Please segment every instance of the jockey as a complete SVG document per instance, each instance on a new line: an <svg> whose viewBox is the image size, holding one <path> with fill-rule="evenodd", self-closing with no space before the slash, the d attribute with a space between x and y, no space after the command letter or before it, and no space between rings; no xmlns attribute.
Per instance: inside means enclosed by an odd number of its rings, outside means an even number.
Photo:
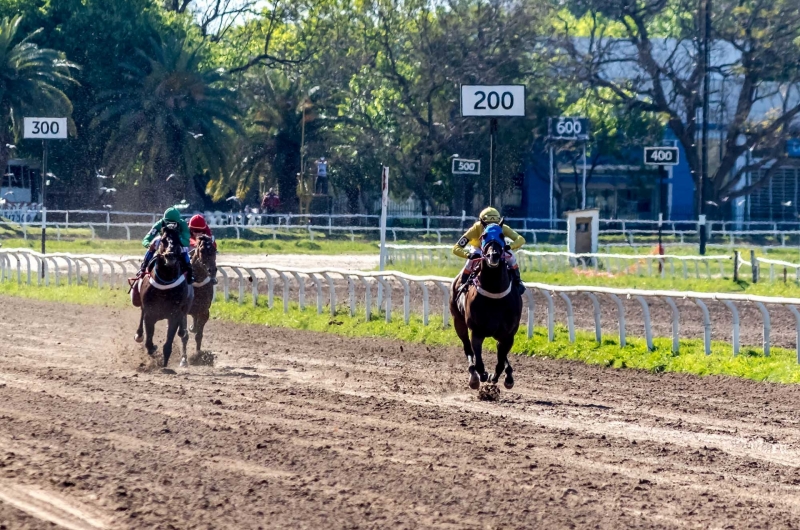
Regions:
<svg viewBox="0 0 800 530"><path fill-rule="evenodd" d="M198 236L205 235L211 238L215 250L217 249L217 245L214 236L203 215L199 214L196 214L189 220L188 225L190 233L190 249L193 250L197 245ZM215 286L218 282L215 276L212 276L211 281Z"/></svg>
<svg viewBox="0 0 800 530"><path fill-rule="evenodd" d="M489 207L480 212L479 221L470 227L453 247L453 254L468 260L462 271L462 286L466 283L478 264L481 256L480 239L486 225L501 222L500 214L495 208ZM517 250L525 244L525 239L508 226L503 224L502 228L504 237L511 240L510 249L505 251L503 256L512 274L512 280L516 285L520 294L525 293L525 287L522 283L518 266L514 254L509 250ZM466 250L467 245L475 247L471 253Z"/></svg>
<svg viewBox="0 0 800 530"><path fill-rule="evenodd" d="M153 259L162 229L167 224L173 223L178 225L182 250L182 258L181 262L182 272L186 274L189 283L194 282L188 249L190 242L190 233L188 225L177 208L171 207L165 211L163 218L156 222L146 236L142 239L142 245L148 249L145 256L139 272L139 276L144 275L150 262Z"/></svg>

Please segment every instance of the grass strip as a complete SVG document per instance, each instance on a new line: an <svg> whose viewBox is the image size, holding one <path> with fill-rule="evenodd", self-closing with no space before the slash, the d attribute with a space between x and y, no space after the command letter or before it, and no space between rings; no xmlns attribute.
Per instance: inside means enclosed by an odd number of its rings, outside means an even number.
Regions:
<svg viewBox="0 0 800 530"><path fill-rule="evenodd" d="M733 358L731 345L724 342L712 341L712 354L706 357L701 339L681 340L679 354L671 352L671 340L667 338L654 338L654 351L647 351L644 339L630 338L623 349L615 338L604 336L601 344L595 342L593 333L576 331L576 343L569 343L566 326L556 326L555 342L548 342L546 329L537 327L532 338L527 339L524 326L517 337L512 351L517 354L572 360L613 368L629 368L646 370L654 373L669 372L687 373L701 376L724 375L769 382L800 383L800 366L796 361L796 351L772 347L770 357L765 357L762 349L743 347L739 356ZM347 337L379 337L429 345L461 346L452 328L443 329L441 318L431 317L429 326L424 326L420 316L412 315L409 324L404 324L401 314L394 313L392 323L386 323L382 315L366 322L364 310L351 318L345 309L332 318L327 310L319 315L310 307L303 311L293 302L288 313L284 313L281 300L276 298L273 310L268 308L265 300L254 307L252 303L238 304L234 298L229 302L216 302L212 307L212 318L225 321L331 333ZM0 295L67 303L113 307L127 307L130 301L124 291L99 289L80 286L40 287L0 282ZM494 365L494 341L486 340L487 368Z"/></svg>

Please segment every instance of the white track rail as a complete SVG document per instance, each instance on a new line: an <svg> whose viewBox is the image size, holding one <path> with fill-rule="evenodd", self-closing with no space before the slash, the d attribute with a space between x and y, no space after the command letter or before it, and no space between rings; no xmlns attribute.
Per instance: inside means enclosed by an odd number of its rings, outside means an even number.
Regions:
<svg viewBox="0 0 800 530"><path fill-rule="evenodd" d="M305 289L307 279L314 284L317 314L325 312L326 298L328 310L333 317L342 306L337 299L336 282L347 283L348 294L347 303L349 314L355 316L357 308L356 285L364 288L364 307L367 319L371 319L373 309L383 310L385 320L390 323L393 312L393 293L402 292L403 321L409 323L411 303L411 284L423 292L422 320L425 325L429 324L433 295L441 309L442 322L446 328L449 324L449 301L451 278L438 276L416 276L394 271L361 271L331 268L321 269L303 269L270 265L246 266L221 262L218 266L224 299L228 301L236 279L238 290L237 302L242 305L249 297L255 306L264 295L259 291L259 284L266 284L267 307L274 308L276 291L281 295L284 313L289 311L291 286L296 285L297 303L301 310L306 308ZM567 305L567 324L570 341L576 340L571 296L587 296L592 300L596 341L602 340L601 300L611 301L615 306L620 345L625 346L627 334L623 298L636 300L642 307L646 345L653 350L652 324L649 309L652 303L663 302L672 309L672 350L679 352L680 316L675 300L690 300L701 309L703 316L705 353L711 354L711 321L706 302L717 301L725 305L732 314L732 344L734 356L740 352L738 307L744 304L755 304L762 316L764 355L770 356L770 309L786 308L795 316L797 336L797 359L800 364L800 299L714 293L627 289L585 286L557 286L531 282L527 284L527 336L532 337L534 325L534 291L546 301L548 338L553 342L555 331L555 315L554 296L559 296ZM0 281L45 285L85 284L99 288L115 288L127 286L126 278L133 275L138 268L137 260L70 254L49 254L45 256L27 249L0 249Z"/></svg>

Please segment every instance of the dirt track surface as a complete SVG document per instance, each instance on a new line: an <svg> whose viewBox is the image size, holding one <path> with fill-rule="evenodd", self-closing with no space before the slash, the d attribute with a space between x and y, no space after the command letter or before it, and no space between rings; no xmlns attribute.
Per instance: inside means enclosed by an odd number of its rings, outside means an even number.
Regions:
<svg viewBox="0 0 800 530"><path fill-rule="evenodd" d="M321 334L212 322L207 330L208 347L216 356L215 365L177 369L175 376L138 368L145 358L132 338L137 313L0 298L4 316L0 334L0 528L491 528L642 527L749 528L796 527L800 521L800 433L797 413L800 389L731 379L649 374L539 359L514 358L517 386L495 402L479 402L468 388L462 352L452 348L432 348L376 339L346 339Z"/></svg>

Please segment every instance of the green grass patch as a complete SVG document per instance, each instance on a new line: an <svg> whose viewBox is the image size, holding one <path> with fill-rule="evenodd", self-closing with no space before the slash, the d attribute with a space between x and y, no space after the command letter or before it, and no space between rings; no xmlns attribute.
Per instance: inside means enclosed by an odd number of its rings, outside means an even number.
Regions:
<svg viewBox="0 0 800 530"><path fill-rule="evenodd" d="M724 342L712 342L712 355L705 356L701 339L681 340L679 354L671 352L671 339L655 338L653 351L647 351L644 339L629 338L626 346L622 349L615 337L604 336L601 345L594 341L594 333L577 331L575 343L570 343L565 326L556 326L555 342L548 342L545 328L535 328L532 339L527 338L524 328L518 333L513 352L518 354L579 361L611 368L629 368L646 370L654 373L669 372L687 373L701 376L726 375L760 381L800 383L800 365L796 364L796 351L772 347L770 357L765 357L759 348L743 348L739 356L733 358L731 345ZM288 313L284 313L281 299L276 298L274 308L270 309L263 298L255 308L251 302L239 305L234 297L230 302L217 302L212 307L212 318L227 321L330 333L348 337L371 337L390 338L413 343L461 347L452 327L443 330L441 318L431 317L429 326L423 326L420 316L412 315L408 325L403 322L401 313L394 313L392 323L386 323L383 315L376 315L368 322L362 310L353 318L344 309L332 317L328 310L318 315L312 306L301 312L296 303L291 303ZM0 284L0 295L13 296L58 302L111 307L126 307L130 303L124 291L72 286L51 287L19 285L6 281ZM486 358L487 368L494 364L494 341L486 340Z"/></svg>

